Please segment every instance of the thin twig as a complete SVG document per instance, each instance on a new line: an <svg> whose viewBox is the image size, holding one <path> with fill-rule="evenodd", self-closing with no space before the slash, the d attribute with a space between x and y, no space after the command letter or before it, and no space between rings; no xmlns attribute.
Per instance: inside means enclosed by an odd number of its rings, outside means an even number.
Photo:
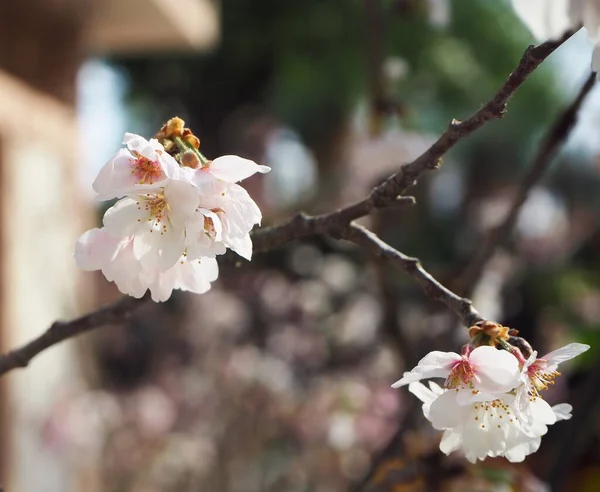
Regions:
<svg viewBox="0 0 600 492"><path fill-rule="evenodd" d="M362 226L355 224L351 224L339 232L339 237L359 245L374 255L386 260L415 279L421 286L428 298L443 302L452 312L456 314L465 326L469 327L484 319L473 306L470 300L459 296L441 284L430 274L424 269L418 259L403 254L386 243L373 233Z"/></svg>
<svg viewBox="0 0 600 492"><path fill-rule="evenodd" d="M532 189L542 178L560 149L569 136L577 121L577 115L584 100L594 86L596 76L593 72L587 79L574 101L562 112L547 134L531 167L520 184L513 202L503 222L498 226L490 230L486 236L481 242L481 246L475 253L472 260L465 269L457 283L456 291L469 296L471 291L479 279L484 268L499 245L506 240L513 229L518 218L520 211Z"/></svg>
<svg viewBox="0 0 600 492"><path fill-rule="evenodd" d="M420 266L418 260L406 256L393 249L370 232L355 225L348 226L352 221L379 209L406 204L414 201L400 196L426 172L438 168L442 158L460 140L468 136L487 122L504 116L507 102L535 69L575 32L568 32L560 40L547 42L536 46L531 46L526 50L517 67L500 89L481 109L464 121L453 120L447 129L430 148L415 160L402 166L398 172L373 189L366 199L336 211L314 216L301 213L280 225L258 229L251 235L255 252L262 252L280 247L288 242L312 235L327 234L337 237L344 235L350 240L391 261L416 279L429 297L441 300L469 326L481 318L471 305L469 300L461 298L440 284ZM44 333L24 346L0 356L0 376L13 369L27 366L31 359L47 348L79 334L108 324L124 322L146 300L147 296L140 300L126 297L116 303L84 316L68 322L56 322Z"/></svg>

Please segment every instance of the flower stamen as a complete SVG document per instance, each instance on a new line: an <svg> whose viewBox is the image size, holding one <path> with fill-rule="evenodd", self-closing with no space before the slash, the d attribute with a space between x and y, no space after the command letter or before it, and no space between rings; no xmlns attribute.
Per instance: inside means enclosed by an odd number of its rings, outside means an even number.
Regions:
<svg viewBox="0 0 600 492"><path fill-rule="evenodd" d="M138 184L151 184L160 179L162 172L160 164L145 157L135 152L134 154L136 158L131 160L133 170L130 172L138 178Z"/></svg>
<svg viewBox="0 0 600 492"><path fill-rule="evenodd" d="M445 387L451 389L462 387L473 387L472 381L475 376L474 370L472 366L466 358L464 358L456 362L447 378L445 382Z"/></svg>
<svg viewBox="0 0 600 492"><path fill-rule="evenodd" d="M528 377L531 384L529 388L529 393L533 398L540 397L539 391L547 390L549 386L555 384L554 380L561 374L557 370L549 371L545 370L545 361L542 359L533 363L527 370Z"/></svg>

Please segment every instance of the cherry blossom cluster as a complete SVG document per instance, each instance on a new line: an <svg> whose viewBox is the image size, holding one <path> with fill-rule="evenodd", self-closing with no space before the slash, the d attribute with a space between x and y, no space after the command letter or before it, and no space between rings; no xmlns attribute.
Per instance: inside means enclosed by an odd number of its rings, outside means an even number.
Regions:
<svg viewBox="0 0 600 492"><path fill-rule="evenodd" d="M124 293L139 298L149 289L154 302L166 301L175 289L204 293L218 277L217 255L224 254L228 248L250 261L252 254L251 229L261 222L261 211L245 189L236 183L256 173L267 173L271 168L240 157L231 155L209 160L200 153L198 140L179 118L173 118L149 141L138 135L126 133L123 140L125 146L103 166L93 184L99 200L119 199L104 215L102 228L89 229L78 240L75 251L75 259L81 268L88 271L99 270Z"/></svg>
<svg viewBox="0 0 600 492"><path fill-rule="evenodd" d="M512 462L520 462L539 448L542 436L547 432L548 426L571 417L572 406L565 402L551 407L541 396L541 391L548 388L559 374L557 370L559 364L575 357L590 349L587 344L573 343L539 358L537 352L532 350L524 355L520 348L509 344L508 328L487 322L483 331L474 326L475 335L470 344L464 347L461 354L436 351L430 352L415 367L392 386L396 388L407 385L410 392L423 402L423 413L435 429L443 431L439 450L446 454L460 450L470 462L474 463L487 457L504 457ZM441 386L431 381L427 387L419 381L428 378L445 378Z"/></svg>
<svg viewBox="0 0 600 492"><path fill-rule="evenodd" d="M595 47L592 57L592 69L596 72L600 72L600 0L512 0L513 6L517 14L536 38L541 41L560 38L568 30L584 27L590 39L594 43Z"/></svg>

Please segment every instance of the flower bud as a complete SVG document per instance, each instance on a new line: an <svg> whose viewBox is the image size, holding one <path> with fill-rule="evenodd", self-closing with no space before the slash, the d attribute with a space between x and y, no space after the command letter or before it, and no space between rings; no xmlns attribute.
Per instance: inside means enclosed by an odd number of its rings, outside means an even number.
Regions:
<svg viewBox="0 0 600 492"><path fill-rule="evenodd" d="M167 121L166 126L165 132L167 137L179 137L183 136L185 121L178 117L174 117Z"/></svg>
<svg viewBox="0 0 600 492"><path fill-rule="evenodd" d="M173 141L173 140L168 139L164 139L162 142L164 148L166 152L171 153L175 146L175 144Z"/></svg>
<svg viewBox="0 0 600 492"><path fill-rule="evenodd" d="M186 129L186 132L184 132L183 140L189 145L198 150L200 146L200 142L199 138L192 134L191 132L187 133L189 130Z"/></svg>
<svg viewBox="0 0 600 492"><path fill-rule="evenodd" d="M487 344L494 347L499 341L503 341L507 342L509 339L509 328L491 321L483 321L469 328L469 334L472 339L477 339L480 343L484 340L488 342Z"/></svg>

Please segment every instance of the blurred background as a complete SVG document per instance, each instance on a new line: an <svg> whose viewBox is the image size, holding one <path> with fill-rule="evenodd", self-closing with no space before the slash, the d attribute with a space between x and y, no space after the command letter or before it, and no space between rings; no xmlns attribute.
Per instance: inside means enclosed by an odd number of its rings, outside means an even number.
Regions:
<svg viewBox="0 0 600 492"><path fill-rule="evenodd" d="M2 378L0 404L2 484L8 492L176 492L495 491L600 490L600 366L597 355L600 342L600 90L594 90L585 104L574 132L542 182L532 190L512 234L504 240L469 293L483 316L516 328L543 354L576 339L593 348L568 366L546 397L552 403L568 401L574 405L573 420L553 426L539 452L518 466L496 459L474 466L455 455L446 458L437 449L440 435L425 424L418 401L406 391L389 387L428 350L458 350L468 333L445 307L428 300L414 281L347 244L327 238L305 240L245 261L223 263L219 282L204 296L176 293L166 304L146 304L127 325L106 327L46 351L27 368ZM205 0L22 0L0 3L0 249L0 349L4 352L37 336L55 319L74 317L121 295L99 275L78 273L71 255L77 235L98 223L107 204L94 202L91 184L98 170L119 147L124 130L150 137L170 116L181 116L202 140L202 150L209 158L232 152L273 167L272 173L243 182L262 208L267 225L301 210L320 213L365 197L373 185L425 150L453 118L466 118L497 91L532 40L505 0L239 0L219 3ZM382 213L366 222L385 240L407 254L418 256L429 271L451 289L487 231L503 218L546 130L588 77L591 50L584 33L579 33L537 70L512 100L506 118L490 123L447 155L442 169L425 177L413 190L418 206Z"/></svg>

